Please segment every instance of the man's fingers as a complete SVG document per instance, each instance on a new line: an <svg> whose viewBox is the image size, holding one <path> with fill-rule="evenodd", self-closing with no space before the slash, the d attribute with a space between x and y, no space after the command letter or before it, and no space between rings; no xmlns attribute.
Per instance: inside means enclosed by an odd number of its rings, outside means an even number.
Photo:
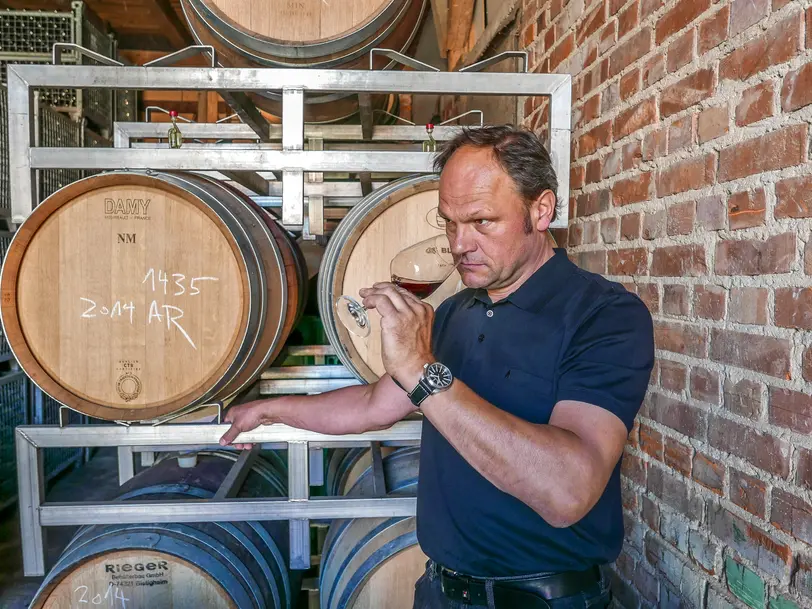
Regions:
<svg viewBox="0 0 812 609"><path fill-rule="evenodd" d="M426 305L415 295L404 288L397 286L395 288L402 297L411 310L417 314L421 314Z"/></svg>
<svg viewBox="0 0 812 609"><path fill-rule="evenodd" d="M417 296L408 290L404 288L391 283L374 283L375 289L380 289L385 293L390 294L393 289L400 297L409 309L418 315L422 315L429 309L434 310L431 306L424 302Z"/></svg>
<svg viewBox="0 0 812 609"><path fill-rule="evenodd" d="M232 443L241 432L236 426L237 425L232 424L230 428L224 433L220 440L220 445L225 446Z"/></svg>
<svg viewBox="0 0 812 609"><path fill-rule="evenodd" d="M410 310L408 305L394 287L390 284L390 289L385 289L379 286L382 284L376 284L376 287L364 289L359 292L363 299L364 306L367 306L368 299L375 299L379 297L385 297L390 301L395 310L405 312ZM379 302L377 299L369 302Z"/></svg>
<svg viewBox="0 0 812 609"><path fill-rule="evenodd" d="M371 295L380 294L385 295L389 298L393 305L398 311L407 312L413 309L407 301L403 292L392 283L377 283L373 286ZM408 291L404 292L408 295Z"/></svg>
<svg viewBox="0 0 812 609"><path fill-rule="evenodd" d="M376 293L363 298L363 304L366 308L373 309L377 309L382 316L398 316L401 312L395 306L387 294Z"/></svg>

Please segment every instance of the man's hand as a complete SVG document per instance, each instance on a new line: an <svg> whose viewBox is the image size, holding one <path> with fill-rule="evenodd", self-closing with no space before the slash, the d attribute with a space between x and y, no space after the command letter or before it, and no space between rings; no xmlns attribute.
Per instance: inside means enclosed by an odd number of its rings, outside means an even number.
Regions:
<svg viewBox="0 0 812 609"><path fill-rule="evenodd" d="M231 444L236 437L241 433L249 431L263 424L271 422L271 418L267 414L269 404L267 400L259 400L231 407L228 409L224 418L224 422L231 423L231 427L224 433L220 440L220 444L224 446ZM238 449L245 449L250 450L254 445L250 443L238 443L233 446Z"/></svg>
<svg viewBox="0 0 812 609"><path fill-rule="evenodd" d="M363 305L369 309L377 309L382 316L381 323L382 357L386 371L405 387L411 389L418 381L424 364L433 360L431 349L431 338L434 315L434 309L406 290L388 282L374 283L372 288L361 289L359 293L363 300Z"/></svg>

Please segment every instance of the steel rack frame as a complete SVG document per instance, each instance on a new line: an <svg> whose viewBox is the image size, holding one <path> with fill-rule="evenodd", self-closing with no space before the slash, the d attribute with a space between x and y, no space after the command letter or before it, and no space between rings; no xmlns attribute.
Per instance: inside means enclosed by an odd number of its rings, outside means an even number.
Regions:
<svg viewBox="0 0 812 609"><path fill-rule="evenodd" d="M349 498L343 497L309 498L310 475L308 460L310 450L331 447L366 446L375 441L397 445L411 445L420 439L422 421L401 421L386 430L337 436L314 433L278 424L264 426L240 435L239 441L275 447L286 443L288 452L288 498L253 499L229 498L250 466L246 450L237 461L213 499L204 500L76 502L62 503L44 501L42 449L58 447L147 447L155 448L216 446L229 424L170 424L158 426L72 426L38 425L17 427L15 436L18 474L24 574L30 576L45 575L44 534L43 527L97 524L290 520L290 564L293 569L307 569L310 565L309 519L410 517L416 515L415 497L389 497Z"/></svg>
<svg viewBox="0 0 812 609"><path fill-rule="evenodd" d="M546 96L550 99L549 149L558 179L559 214L553 228L567 226L571 121L571 75L466 71L455 72L276 69L34 65L13 65L8 67L9 146L12 153L10 172L13 224L23 223L34 207L33 172L38 169L86 169L93 170L132 169L252 172L280 172L282 180L282 222L290 227L304 225L304 172L403 173L432 173L433 152L380 150L305 150L304 92L330 92L358 94L361 100L375 93ZM282 94L281 151L258 146L254 149L209 147L180 149L145 149L139 148L85 149L43 148L33 146L32 89L39 87L71 87L75 88L212 90L220 92L261 143L270 143L277 133L258 111L244 92L273 90ZM244 132L245 126L222 123L205 126L217 137ZM373 126L371 120L362 120L361 130L365 140L384 130ZM397 127L411 130L425 140L423 127Z"/></svg>
<svg viewBox="0 0 812 609"><path fill-rule="evenodd" d="M200 51L208 52L215 67L214 51L206 47L191 47L145 66L9 65L8 75L11 223L20 225L36 206L36 171L46 169L114 170L123 169L217 172L267 197L281 197L281 221L289 229L318 232L323 199L348 186L357 197L358 184L322 183L320 172L357 173L362 196L372 190L371 174L431 173L434 153L411 149L427 138L425 126L375 126L369 96L377 93L537 96L549 97L548 147L558 179L558 214L552 228L566 227L568 218L572 83L570 75L477 71L498 61L495 57L450 74L405 58L414 71L208 68L166 67L167 63ZM310 519L415 516L417 499L388 497L382 483L376 483L377 496L366 498L309 498L309 486L319 472L309 464L310 452L328 447L371 446L374 455L380 443L400 446L420 443L421 421L401 421L387 430L341 436L328 436L279 425L264 426L240 436L237 440L288 450L288 498L276 499L231 499L251 462L250 454L241 455L213 500L44 503L42 449L56 447L118 447L120 481L134 474L133 454L187 449L216 446L228 426L214 423L149 425L21 426L15 430L24 573L28 576L45 575L44 527L112 523L197 522L283 519L290 521L290 567L301 570L310 566ZM165 137L166 124L115 123L113 149L36 147L34 135L33 91L40 86L124 90L159 89L217 91L238 114L242 124L181 124L185 138L255 141L247 144L199 143L177 148L138 144L133 140ZM260 394L318 393L357 382L335 366L304 366L282 372L283 368L268 370L260 381ZM361 126L304 125L304 96L311 91L358 94ZM245 93L272 90L282 95L282 127L269 124ZM438 140L450 138L456 127L438 127L432 136ZM381 149L386 142L412 142L405 150ZM383 481L381 460L373 457L374 479ZM341 149L324 149L325 141L344 141Z"/></svg>

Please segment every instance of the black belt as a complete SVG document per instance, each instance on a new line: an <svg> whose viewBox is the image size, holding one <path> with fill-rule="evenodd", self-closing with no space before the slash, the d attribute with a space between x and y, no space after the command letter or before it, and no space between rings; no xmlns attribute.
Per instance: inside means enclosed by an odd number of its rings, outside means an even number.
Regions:
<svg viewBox="0 0 812 609"><path fill-rule="evenodd" d="M494 581L494 600L497 607L531 609L548 609L549 605L545 600L574 595L599 582L601 578L600 568L595 566L584 571L568 571L524 579L498 580ZM486 580L458 574L437 564L437 570L441 580L443 592L450 600L467 604L487 605Z"/></svg>

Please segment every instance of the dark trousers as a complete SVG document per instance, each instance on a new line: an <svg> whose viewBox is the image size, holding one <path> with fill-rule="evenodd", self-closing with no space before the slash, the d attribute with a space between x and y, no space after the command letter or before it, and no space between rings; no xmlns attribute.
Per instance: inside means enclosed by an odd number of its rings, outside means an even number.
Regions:
<svg viewBox="0 0 812 609"><path fill-rule="evenodd" d="M442 590L440 577L437 573L435 563L429 561L425 572L416 583L413 609L471 609L477 607L488 607L488 609L525 609L521 607L500 607L493 602L478 605L472 604L466 604L448 599ZM611 601L611 595L608 578L603 573L600 581L588 587L580 593L573 595L549 600L545 603L549 609L605 609Z"/></svg>

